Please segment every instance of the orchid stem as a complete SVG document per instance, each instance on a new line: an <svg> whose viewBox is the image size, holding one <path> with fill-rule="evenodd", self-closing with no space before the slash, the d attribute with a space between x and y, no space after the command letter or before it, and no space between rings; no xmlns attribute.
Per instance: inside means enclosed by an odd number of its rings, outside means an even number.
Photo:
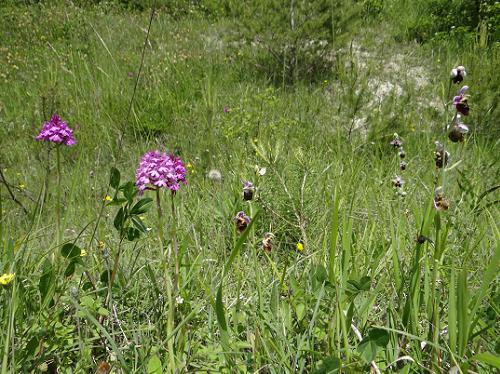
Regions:
<svg viewBox="0 0 500 374"><path fill-rule="evenodd" d="M173 373L175 372L174 337L171 335L174 329L175 307L172 294L171 281L169 274L169 268L168 264L170 259L168 254L164 246L163 215L162 213L160 189L156 188L156 200L158 216L158 234L161 250L164 254L164 263L165 285L167 293L168 305L167 327L166 325L167 332L166 336L168 337L167 345L169 358L169 372Z"/></svg>
<svg viewBox="0 0 500 374"><path fill-rule="evenodd" d="M56 154L57 176L57 186L56 209L56 222L57 228L56 226L57 232L57 247L61 244L62 239L61 224L61 168L60 153L60 149L59 144L56 148Z"/></svg>

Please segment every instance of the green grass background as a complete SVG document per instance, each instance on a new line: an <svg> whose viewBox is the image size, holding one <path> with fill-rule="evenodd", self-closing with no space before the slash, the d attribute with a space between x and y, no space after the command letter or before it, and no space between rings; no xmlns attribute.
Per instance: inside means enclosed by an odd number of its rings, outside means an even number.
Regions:
<svg viewBox="0 0 500 374"><path fill-rule="evenodd" d="M94 372L102 359L112 364L113 373L140 372L369 372L377 367L383 372L447 372L454 366L461 372L491 372L498 368L498 264L499 258L498 171L498 45L494 28L486 44L477 31L441 34L421 45L414 40L417 18L409 1L388 1L375 13L359 14L348 31L330 44L333 64L329 72L315 81L301 80L294 84L268 79L262 74L252 46L233 37L240 24L234 16L208 14L197 6L161 7L156 11L145 48L143 69L138 76L150 15L147 5L140 9L127 9L111 3L76 6L69 2L0 5L0 166L10 189L29 214L13 201L4 183L1 187L0 273L16 273L14 282L0 289L0 323L5 334L0 337L2 372ZM165 262L156 234L155 208L142 215L144 225L153 229L136 242L124 243L111 303L105 303L107 283L101 274L110 272L121 239L112 224L118 208L101 204L108 193L110 167L119 168L123 181L132 180L142 154L151 149L174 152L189 164L187 182L175 196L180 268L174 335L164 333L168 306L163 282ZM69 260L60 257L55 225L56 177L55 152L33 138L52 113L58 113L73 128L78 145L62 150L63 239L86 250L73 275L63 275ZM464 120L471 130L464 143L450 143L444 130L454 115L450 104L456 88L449 88L449 70L458 64L467 67L471 112ZM258 215L244 240L238 242L232 218L239 210ZM436 140L443 142L451 155L449 171L437 171L433 160ZM400 172L398 154L388 145L396 131L403 138L408 168ZM432 206L436 183L443 186L451 209L438 213ZM255 201L242 201L243 180L253 181L257 188ZM404 178L406 196L400 198L390 183L397 173ZM260 247L265 232L274 232L273 250L268 254ZM217 183L206 177L210 169L219 169L224 179ZM174 343L175 369L168 361L169 341ZM85 272L96 280L97 289L88 288ZM164 211L170 212L168 192L163 193ZM416 240L420 234L432 239L421 245ZM127 116L136 81L137 89L131 112ZM164 222L169 231L174 222L168 214Z"/></svg>

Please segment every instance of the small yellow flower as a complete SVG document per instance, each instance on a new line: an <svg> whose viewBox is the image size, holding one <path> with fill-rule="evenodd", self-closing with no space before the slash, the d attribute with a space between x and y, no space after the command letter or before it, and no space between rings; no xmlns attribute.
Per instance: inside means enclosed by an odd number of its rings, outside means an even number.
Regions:
<svg viewBox="0 0 500 374"><path fill-rule="evenodd" d="M21 189L25 189L26 187L26 185L22 183L21 183L17 186Z"/></svg>
<svg viewBox="0 0 500 374"><path fill-rule="evenodd" d="M82 249L81 250L80 257L85 257L87 254L86 250Z"/></svg>
<svg viewBox="0 0 500 374"><path fill-rule="evenodd" d="M0 285L5 286L9 284L14 279L15 275L15 273L6 273L0 276Z"/></svg>
<svg viewBox="0 0 500 374"><path fill-rule="evenodd" d="M102 249L105 247L105 242L103 241L99 241L98 244L99 248Z"/></svg>
<svg viewBox="0 0 500 374"><path fill-rule="evenodd" d="M296 245L297 250L299 251L303 251L304 249L304 247L302 243L300 242L299 241Z"/></svg>
<svg viewBox="0 0 500 374"><path fill-rule="evenodd" d="M189 170L190 169L194 167L193 166L189 161L186 166Z"/></svg>
<svg viewBox="0 0 500 374"><path fill-rule="evenodd" d="M104 200L109 202L113 200L111 196L107 195L104 197Z"/></svg>

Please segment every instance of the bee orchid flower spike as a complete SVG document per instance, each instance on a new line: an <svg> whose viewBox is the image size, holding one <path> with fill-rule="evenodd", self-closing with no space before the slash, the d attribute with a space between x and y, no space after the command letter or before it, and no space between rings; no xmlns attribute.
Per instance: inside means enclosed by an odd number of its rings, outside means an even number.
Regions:
<svg viewBox="0 0 500 374"><path fill-rule="evenodd" d="M455 84L462 82L464 78L465 78L467 74L465 69L464 66L456 66L458 67L452 69L450 73L450 77L451 81Z"/></svg>

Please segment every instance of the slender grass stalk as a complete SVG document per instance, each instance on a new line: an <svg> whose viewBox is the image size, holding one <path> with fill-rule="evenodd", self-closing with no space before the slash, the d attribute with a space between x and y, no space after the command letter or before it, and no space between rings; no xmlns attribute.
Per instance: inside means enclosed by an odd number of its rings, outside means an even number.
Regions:
<svg viewBox="0 0 500 374"><path fill-rule="evenodd" d="M0 246L3 246L3 214L2 197L2 181L0 181Z"/></svg>
<svg viewBox="0 0 500 374"><path fill-rule="evenodd" d="M16 280L14 279L12 286L10 297L10 305L7 324L6 328L7 330L5 337L5 343L2 362L2 370L1 374L5 374L9 373L8 369L9 361L9 354L11 339L13 344L12 347L12 352L14 352L14 335L13 337L14 329L14 324L16 311L17 307L16 298L16 291L17 289ZM13 353L10 361L13 363L14 361L14 353Z"/></svg>
<svg viewBox="0 0 500 374"><path fill-rule="evenodd" d="M168 306L167 326L166 327L167 336L170 337L174 329L175 310L174 301L172 294L171 280L169 272L169 263L170 257L164 247L163 215L162 213L160 189L156 188L156 199L158 218L157 222L158 236L160 247L164 254L164 266L165 286L167 294ZM167 344L169 360L169 372L174 373L176 367L175 360L174 343L175 337L173 337L168 339Z"/></svg>

